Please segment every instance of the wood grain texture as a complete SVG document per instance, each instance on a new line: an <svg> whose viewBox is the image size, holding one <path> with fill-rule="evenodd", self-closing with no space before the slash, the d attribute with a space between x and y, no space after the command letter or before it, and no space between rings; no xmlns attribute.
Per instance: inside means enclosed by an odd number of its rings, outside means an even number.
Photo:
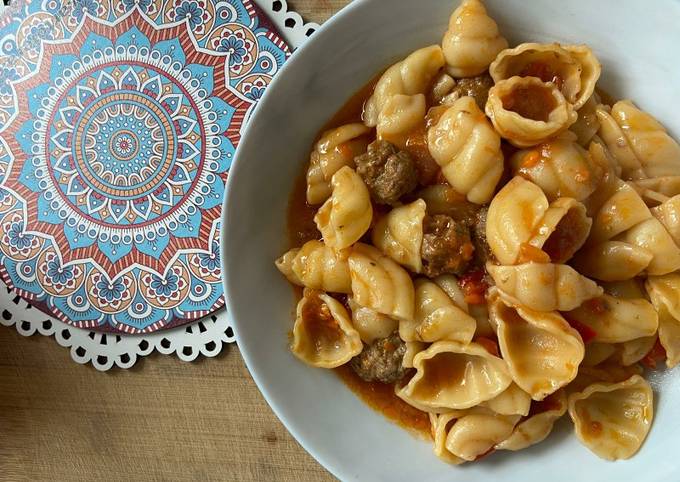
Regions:
<svg viewBox="0 0 680 482"><path fill-rule="evenodd" d="M296 443L277 419L260 394L245 367L236 346L231 344L218 358L185 363L172 356L153 356L139 361L133 369L100 373L90 366L79 366L70 359L68 351L53 340L38 336L23 338L12 329L0 327L0 481L90 481L127 480L142 481L171 480L194 481L322 481L334 479ZM289 0L289 5L309 21L322 22L349 0Z"/></svg>

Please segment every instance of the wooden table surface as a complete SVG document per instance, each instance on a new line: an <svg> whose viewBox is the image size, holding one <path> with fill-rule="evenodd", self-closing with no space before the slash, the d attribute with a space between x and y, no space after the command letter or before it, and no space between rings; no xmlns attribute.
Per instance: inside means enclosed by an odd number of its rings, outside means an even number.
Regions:
<svg viewBox="0 0 680 482"><path fill-rule="evenodd" d="M68 350L43 336L21 337L14 329L0 327L0 481L62 481L146 480L219 481L322 481L334 479L297 444L274 415L256 388L235 345L227 346L217 358L185 363L172 356L154 355L142 360L132 369L100 373L90 366L79 366L71 360ZM322 22L350 0L288 0L289 5L309 21Z"/></svg>

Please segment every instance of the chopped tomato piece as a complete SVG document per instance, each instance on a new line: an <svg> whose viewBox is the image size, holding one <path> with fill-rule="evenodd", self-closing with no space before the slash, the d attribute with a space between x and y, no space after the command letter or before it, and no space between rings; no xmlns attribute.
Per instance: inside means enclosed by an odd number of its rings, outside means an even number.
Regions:
<svg viewBox="0 0 680 482"><path fill-rule="evenodd" d="M567 321L580 335L585 345L590 342L597 336L597 332L587 325L577 320L564 317Z"/></svg>
<svg viewBox="0 0 680 482"><path fill-rule="evenodd" d="M600 314L605 313L607 309L605 301L601 298L594 298L585 302L585 306L591 311L596 314Z"/></svg>
<svg viewBox="0 0 680 482"><path fill-rule="evenodd" d="M459 283L464 295L465 302L469 304L483 304L485 301L485 293L488 287L488 285L484 278L485 274L483 270L477 270L466 273L459 281Z"/></svg>

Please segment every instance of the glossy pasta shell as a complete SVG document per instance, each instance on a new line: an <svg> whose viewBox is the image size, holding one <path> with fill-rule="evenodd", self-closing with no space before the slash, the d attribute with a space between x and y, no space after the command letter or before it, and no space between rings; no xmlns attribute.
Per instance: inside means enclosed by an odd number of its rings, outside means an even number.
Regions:
<svg viewBox="0 0 680 482"><path fill-rule="evenodd" d="M596 383L588 387L583 391L569 396L569 414L574 422L576 435L583 444L601 458L608 460L629 459L639 450L649 431L653 417L653 395L651 387L642 377L635 375L627 380L619 383Z"/></svg>
<svg viewBox="0 0 680 482"><path fill-rule="evenodd" d="M538 144L568 129L577 119L577 115L572 105L566 101L559 89L553 83L546 83L535 77L520 77L516 76L498 82L490 90L485 110L492 122L496 131L504 138L517 147L523 148ZM521 99L531 95L538 103L542 97L551 98L550 105L543 104L542 107L546 120L526 117L520 113L505 107L507 99L514 96Z"/></svg>
<svg viewBox="0 0 680 482"><path fill-rule="evenodd" d="M435 413L449 409L463 409L473 407L502 393L510 384L512 380L505 362L501 359L492 355L475 342L467 345L449 341L441 341L433 344L427 349L415 356L413 364L416 372L407 385L397 391L397 395L408 403L422 410Z"/></svg>
<svg viewBox="0 0 680 482"><path fill-rule="evenodd" d="M485 72L498 53L509 46L506 39L501 36L496 22L488 14L481 0L463 0L461 4L453 13L450 19L449 27L444 36L442 45L447 64L447 72L454 77L471 77Z"/></svg>
<svg viewBox="0 0 680 482"><path fill-rule="evenodd" d="M363 347L359 334L353 327L346 310L342 304L330 296L323 294L312 293L307 290L297 306L297 316L293 331L293 341L291 349L294 355L308 365L323 368L334 368L345 364L362 351ZM332 318L332 322L326 321L318 316L306 314L306 305L313 302L312 297L318 297L322 303L318 305L318 309L326 311ZM314 306L311 310L317 310Z"/></svg>
<svg viewBox="0 0 680 482"><path fill-rule="evenodd" d="M373 228L371 237L374 245L393 260L415 273L419 273L422 268L422 261L421 252L423 237L423 223L426 213L426 205L423 200L419 199L412 203L394 208L389 213L378 220Z"/></svg>
<svg viewBox="0 0 680 482"><path fill-rule="evenodd" d="M498 327L498 339L503 358L507 363L513 379L517 385L531 395L534 400L541 400L571 382L577 376L578 368L584 357L585 349L580 335L556 312L537 312L512 303L493 293L489 299L491 315Z"/></svg>
<svg viewBox="0 0 680 482"><path fill-rule="evenodd" d="M651 300L659 315L659 326L658 335L660 343L665 349L667 358L666 363L669 368L677 366L680 362L680 275L676 274L654 277L649 277L646 283L646 288Z"/></svg>

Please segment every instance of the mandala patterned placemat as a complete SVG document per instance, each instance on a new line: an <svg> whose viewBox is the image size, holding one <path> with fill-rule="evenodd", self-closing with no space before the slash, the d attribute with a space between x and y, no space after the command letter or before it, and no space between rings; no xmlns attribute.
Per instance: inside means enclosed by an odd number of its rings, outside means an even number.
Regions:
<svg viewBox="0 0 680 482"><path fill-rule="evenodd" d="M40 0L13 4L0 20L0 274L4 282L32 305L75 327L118 333L148 333L202 318L223 306L218 240L221 203L230 164L242 127L268 83L290 53L287 46L266 21L262 22L251 0Z"/></svg>

